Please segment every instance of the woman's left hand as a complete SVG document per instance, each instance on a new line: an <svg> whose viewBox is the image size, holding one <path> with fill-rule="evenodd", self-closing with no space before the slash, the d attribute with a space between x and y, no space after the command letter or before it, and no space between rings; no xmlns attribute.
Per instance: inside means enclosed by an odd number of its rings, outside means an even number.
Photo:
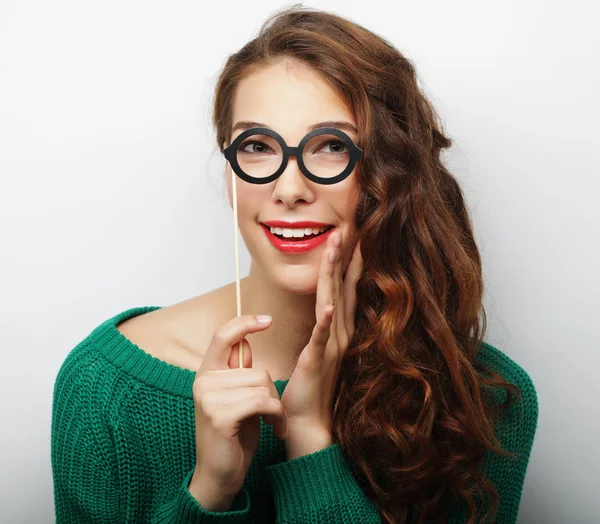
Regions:
<svg viewBox="0 0 600 524"><path fill-rule="evenodd" d="M331 415L333 396L342 360L355 331L356 284L362 272L363 268L359 241L355 246L344 278L342 278L342 263L341 248L335 245L336 237L342 246L342 233L336 230L328 237L321 262L316 294L316 321L310 340L299 356L294 370L284 390L281 401L287 412L288 435L285 441L288 459L315 452L332 444ZM331 263L329 255L333 253L335 259Z"/></svg>

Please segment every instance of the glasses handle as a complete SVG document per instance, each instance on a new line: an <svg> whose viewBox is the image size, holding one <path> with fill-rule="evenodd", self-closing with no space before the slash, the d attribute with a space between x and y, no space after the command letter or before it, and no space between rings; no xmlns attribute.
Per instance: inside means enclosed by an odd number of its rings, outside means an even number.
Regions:
<svg viewBox="0 0 600 524"><path fill-rule="evenodd" d="M237 317L241 317L241 298L240 287L239 264L238 226L237 194L237 186L236 182L237 176L233 169L231 170L232 176L233 200L234 226L235 261L236 277L236 293L237 313ZM239 368L244 368L243 342L240 339L238 348Z"/></svg>

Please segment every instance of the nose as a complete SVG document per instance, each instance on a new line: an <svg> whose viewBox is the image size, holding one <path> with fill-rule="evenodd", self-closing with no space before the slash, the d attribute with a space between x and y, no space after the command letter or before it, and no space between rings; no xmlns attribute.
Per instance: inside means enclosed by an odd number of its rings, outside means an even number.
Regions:
<svg viewBox="0 0 600 524"><path fill-rule="evenodd" d="M301 171L296 156L297 148L294 148L290 155L285 169L275 181L275 186L273 192L273 198L284 201L288 205L293 203L300 199L307 201L311 200L311 193L308 182L310 182Z"/></svg>

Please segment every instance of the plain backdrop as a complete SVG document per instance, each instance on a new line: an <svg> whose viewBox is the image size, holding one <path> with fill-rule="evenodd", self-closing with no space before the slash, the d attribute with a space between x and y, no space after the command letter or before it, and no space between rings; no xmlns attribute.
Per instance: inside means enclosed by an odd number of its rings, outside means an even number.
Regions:
<svg viewBox="0 0 600 524"><path fill-rule="evenodd" d="M209 119L214 83L227 57L256 35L263 20L286 2L209 2L174 0L30 1L0 0L0 327L1 339L0 522L25 524L54 522L50 446L52 390L58 369L70 350L104 320L132 306L173 304L235 280L233 221L222 183L224 161L217 149ZM472 1L369 1L305 2L344 15L389 40L415 63L424 90L431 98L455 144L446 154L447 164L463 185L483 258L489 326L486 339L519 363L531 375L539 395L540 417L521 503L519 523L599 523L598 469L600 465L598 293L600 289L599 133L598 4L591 1ZM240 236L242 277L248 273L249 256Z"/></svg>

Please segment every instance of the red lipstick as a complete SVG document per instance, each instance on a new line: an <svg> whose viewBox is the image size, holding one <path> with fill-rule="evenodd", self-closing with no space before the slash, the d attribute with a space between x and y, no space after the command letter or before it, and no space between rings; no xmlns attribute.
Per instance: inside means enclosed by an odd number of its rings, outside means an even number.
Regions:
<svg viewBox="0 0 600 524"><path fill-rule="evenodd" d="M328 226L331 224L309 221L287 222L288 221L274 220L276 221L271 221L261 222L264 224L271 227L288 228L306 228L311 227L316 228Z"/></svg>
<svg viewBox="0 0 600 524"><path fill-rule="evenodd" d="M282 239L271 233L270 228L266 224L272 227L300 228L303 227L323 227L329 224L325 224L312 222L301 222L291 223L279 221L270 221L261 225L261 226L272 245L282 252L289 253L306 253L316 248L325 242L335 227L334 227L315 237L304 240L296 240Z"/></svg>

